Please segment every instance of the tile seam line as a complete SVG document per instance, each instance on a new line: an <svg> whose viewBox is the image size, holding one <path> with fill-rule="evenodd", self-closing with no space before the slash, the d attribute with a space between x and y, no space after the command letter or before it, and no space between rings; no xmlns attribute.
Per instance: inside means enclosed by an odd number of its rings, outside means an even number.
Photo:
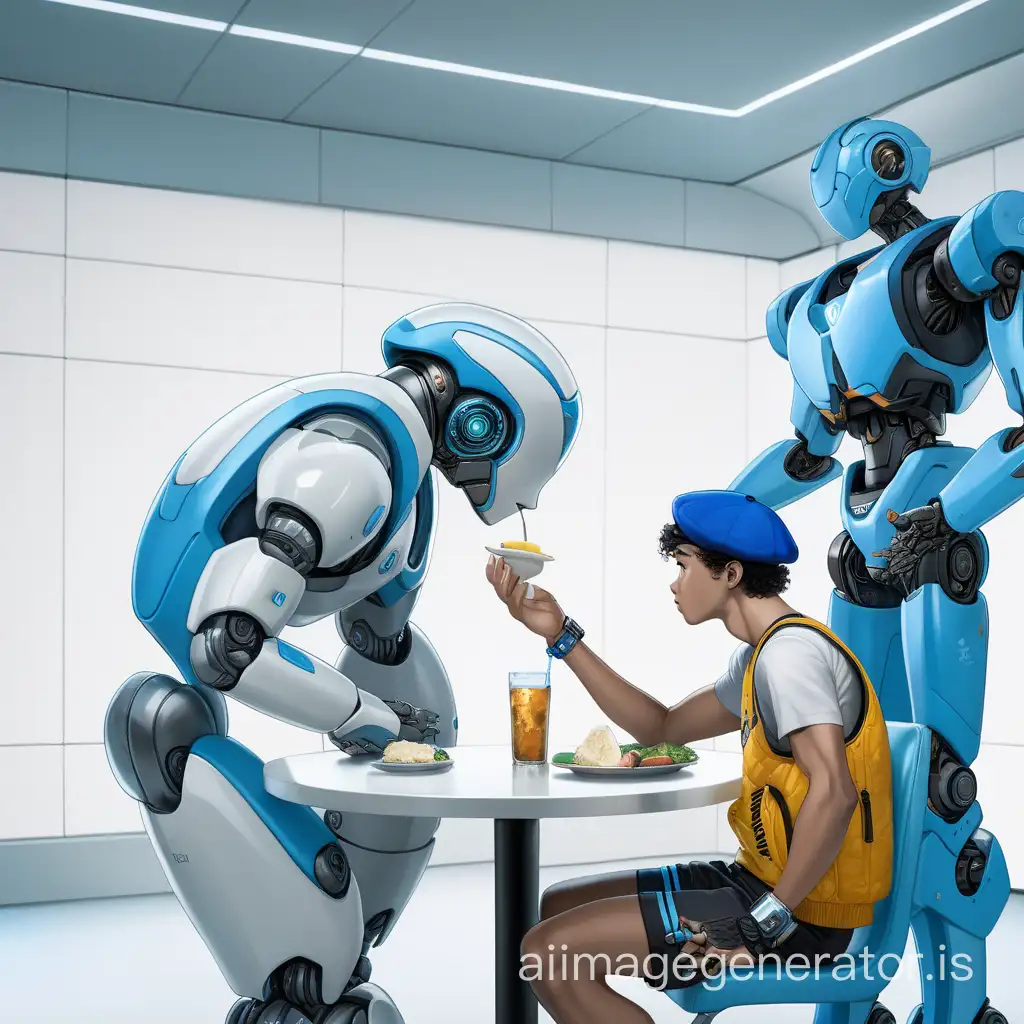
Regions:
<svg viewBox="0 0 1024 1024"><path fill-rule="evenodd" d="M61 833L67 835L67 766L66 747L62 744L67 735L67 711L68 705L67 684L67 522L67 355L68 262L67 257L68 223L68 179L63 178L63 227L64 231L62 265L62 357L60 365L61 381L61 492L61 655L60 659L61 687ZM65 168L69 141L69 118L65 116Z"/></svg>
<svg viewBox="0 0 1024 1024"><path fill-rule="evenodd" d="M160 363L148 363L133 361L111 359L89 356L67 356L65 362L72 364L86 364L120 366L130 366L138 368L163 369L228 374L254 378L263 380L286 381L302 375L264 371L258 371ZM12 355L27 355L24 353L9 353ZM26 354L31 358L32 354Z"/></svg>
<svg viewBox="0 0 1024 1024"><path fill-rule="evenodd" d="M342 280L316 279L265 273L207 267L199 267L173 263L165 263L116 257L90 256L67 254L66 258L69 262L82 263L110 264L120 266L133 266L153 269L168 270L198 274L214 274L222 276L246 278L256 280L268 280L334 287L344 286Z"/></svg>

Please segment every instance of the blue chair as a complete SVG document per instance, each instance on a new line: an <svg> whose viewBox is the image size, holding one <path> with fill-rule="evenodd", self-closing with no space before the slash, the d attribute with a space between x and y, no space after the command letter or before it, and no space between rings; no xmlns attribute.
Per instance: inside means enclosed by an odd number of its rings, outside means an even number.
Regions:
<svg viewBox="0 0 1024 1024"><path fill-rule="evenodd" d="M923 726L889 722L893 788L894 846L893 880L890 895L876 906L872 924L855 931L848 951L856 959L865 949L871 953L865 973L865 959L857 959L852 968L845 956L837 967L839 978L823 967L818 978L793 979L769 967L762 978L728 978L666 993L678 1005L697 1016L693 1024L707 1024L722 1010L738 1006L803 1003L819 1004L814 1024L863 1024L871 1018L873 1024L894 1020L888 1010L874 1002L887 983L881 972L892 978L905 950L910 930L916 875L928 794L931 732ZM882 956L888 956L880 973L879 966Z"/></svg>

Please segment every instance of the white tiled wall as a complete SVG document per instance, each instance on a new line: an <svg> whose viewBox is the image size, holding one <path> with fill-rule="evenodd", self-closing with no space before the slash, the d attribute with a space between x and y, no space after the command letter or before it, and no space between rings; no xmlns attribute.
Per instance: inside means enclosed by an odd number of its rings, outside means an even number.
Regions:
<svg viewBox="0 0 1024 1024"><path fill-rule="evenodd" d="M667 569L655 549L671 496L688 487L725 485L747 457L745 340L763 331L763 311L780 284L776 262L576 237L28 176L0 175L0 437L0 501L5 521L19 523L18 542L3 547L3 620L15 630L0 681L0 766L4 778L23 781L0 794L0 839L138 831L138 806L118 789L101 745L104 710L115 688L134 670L175 670L131 612L130 585L135 541L151 500L178 454L211 422L247 397L292 375L342 369L373 374L383 369L378 339L386 326L411 309L448 298L488 303L525 317L547 334L568 359L584 393L583 429L572 455L529 519L530 535L560 554L547 582L612 662L668 702L714 677L730 646L716 631L687 633L670 611ZM444 658L458 695L462 743L504 742L507 738L507 669L543 665L543 653L488 595L482 547L519 530L518 522L488 531L443 480L431 572L414 618ZM546 823L544 859L556 863L609 855L609 830L620 856L709 851L717 844L716 810L642 817L625 822ZM322 738L232 705L231 733L266 758L322 748ZM556 665L552 744L569 747L604 716L562 665ZM490 855L489 823L446 821L434 860L459 861ZM333 662L340 642L329 620L288 637ZM495 638L483 658L464 639L481 634Z"/></svg>
<svg viewBox="0 0 1024 1024"><path fill-rule="evenodd" d="M982 750L975 767L979 780L979 798L985 813L985 826L998 836L1009 861L1013 885L1024 886L1024 830L1014 797L1014 781L1024 770L1024 723L1019 710L1020 660L1017 642L1020 629L1020 582L1024 564L1024 504L1017 504L983 529L990 548L990 570L983 590L988 602L990 621L986 703ZM997 189L1024 189L1024 139L943 166L933 171L916 203L929 217L958 216ZM825 615L830 584L824 560L828 544L840 530L838 481L832 483L811 497L781 511L801 547L802 555L792 592L799 606L816 615ZM1019 424L1019 418L1009 409L999 378L993 373L981 395L966 413L948 419L945 440L975 447L997 431ZM785 287L814 276L838 259L870 248L879 240L871 234L781 264L781 285ZM752 394L749 447L754 453L786 432L785 405L763 392ZM764 341L747 346L748 375L780 390L788 384L785 365ZM857 446L847 439L836 456L845 464L860 457Z"/></svg>

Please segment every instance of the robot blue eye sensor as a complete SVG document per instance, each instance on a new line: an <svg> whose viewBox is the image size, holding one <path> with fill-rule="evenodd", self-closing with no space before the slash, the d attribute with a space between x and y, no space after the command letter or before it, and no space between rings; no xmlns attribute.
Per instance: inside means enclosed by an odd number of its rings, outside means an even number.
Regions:
<svg viewBox="0 0 1024 1024"><path fill-rule="evenodd" d="M485 458L495 456L504 445L509 435L509 418L494 402L482 397L471 397L460 400L449 414L446 430L447 447L456 455L465 458Z"/></svg>

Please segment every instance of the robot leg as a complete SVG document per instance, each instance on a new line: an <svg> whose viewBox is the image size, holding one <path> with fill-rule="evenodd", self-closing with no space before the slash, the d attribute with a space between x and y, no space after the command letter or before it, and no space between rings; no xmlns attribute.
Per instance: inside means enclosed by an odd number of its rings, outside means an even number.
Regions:
<svg viewBox="0 0 1024 1024"><path fill-rule="evenodd" d="M346 643L336 666L361 689L387 700L400 700L438 714L436 744L447 749L456 745L457 721L453 692L443 664L424 634L408 618L419 592L414 590L387 608L371 597L337 614L337 626ZM366 948L381 944L390 933L419 882L433 849L438 818L404 818L328 811L324 818L344 847L351 869L359 884L364 916Z"/></svg>
<svg viewBox="0 0 1024 1024"><path fill-rule="evenodd" d="M979 588L984 578L987 558L983 539L977 534L957 537L927 565L922 563L919 578L931 579L916 588L902 607L904 654L915 720L931 728L933 739L926 831L920 856L913 927L920 958L924 1021L928 1024L994 1024L1002 1016L986 1002L986 941L1009 897L1010 883L1004 856L996 837L979 827L982 820L975 778L970 766L979 752L983 712L988 638L987 604Z"/></svg>
<svg viewBox="0 0 1024 1024"><path fill-rule="evenodd" d="M119 688L107 711L104 737L109 762L121 786L142 804L143 820L170 885L234 991L243 998L228 1015L233 1024L301 1024L317 1014L317 1022L332 1020L327 1011L363 979L353 976L362 942L362 912L358 888L339 843L313 810L276 799L263 790L261 760L227 736L225 704L221 694L155 673L136 673Z"/></svg>
<svg viewBox="0 0 1024 1024"><path fill-rule="evenodd" d="M982 815L977 803L958 823L945 822L928 810L925 836L919 857L916 887L913 899L912 927L918 951L923 1002L915 1024L1005 1024L1005 1017L987 1002L986 941L1008 900L1010 885L1005 858L997 839L978 825Z"/></svg>
<svg viewBox="0 0 1024 1024"><path fill-rule="evenodd" d="M848 533L843 532L831 544L828 559L829 571L835 586L830 599L828 625L856 655L865 669L878 696L886 721L912 722L911 704L904 663L901 629L901 612L902 594L892 587L877 582L868 575L863 556Z"/></svg>

